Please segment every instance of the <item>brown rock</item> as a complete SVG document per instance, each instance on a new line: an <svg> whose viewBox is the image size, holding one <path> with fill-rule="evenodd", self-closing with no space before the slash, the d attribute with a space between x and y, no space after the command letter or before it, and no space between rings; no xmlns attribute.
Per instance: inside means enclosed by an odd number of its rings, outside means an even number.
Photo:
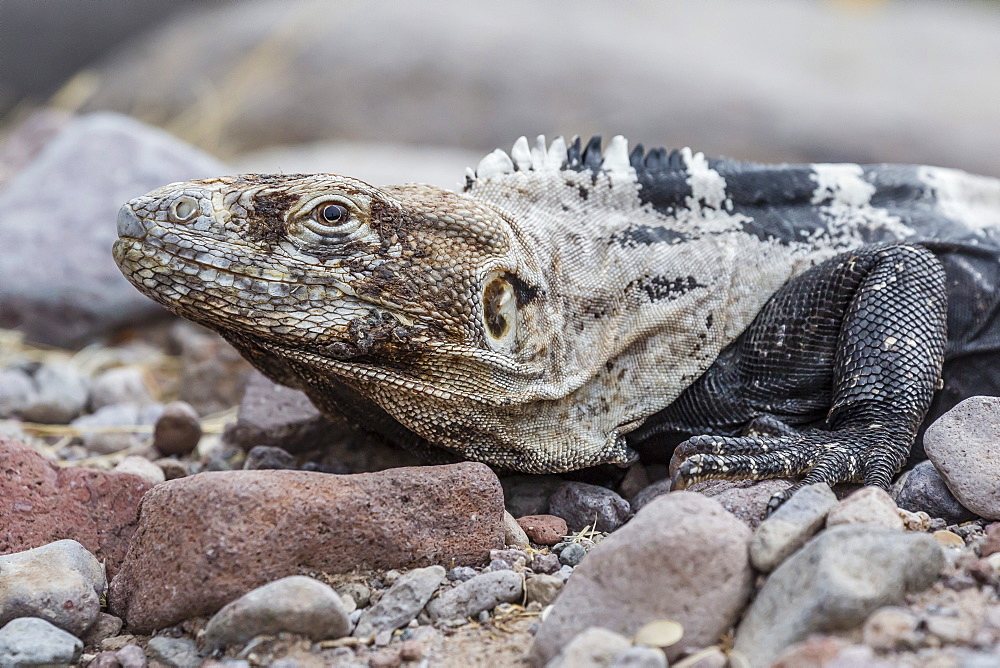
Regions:
<svg viewBox="0 0 1000 668"><path fill-rule="evenodd" d="M210 614L252 589L284 576L312 572L340 573L356 568L379 569L420 567L435 564L484 565L489 558L489 550L503 548L503 497L499 481L488 467L474 462L454 465L392 469L384 472L341 476L301 471L233 471L205 473L160 484L146 496L132 549L110 589L108 600L111 611L125 620L132 632L147 632L194 616Z"/></svg>
<svg viewBox="0 0 1000 668"><path fill-rule="evenodd" d="M987 557L993 554L1000 552L1000 522L994 522L985 527L986 540L980 545L980 556Z"/></svg>
<svg viewBox="0 0 1000 668"><path fill-rule="evenodd" d="M551 515L532 515L519 518L517 522L531 540L540 545L556 545L568 532L568 527L566 521L559 517Z"/></svg>
<svg viewBox="0 0 1000 668"><path fill-rule="evenodd" d="M106 564L109 578L116 573L124 557L137 522L137 510L140 499L152 484L133 474L106 472L83 468L59 468L28 447L14 440L0 437L0 528L0 554L20 552L66 538L76 540Z"/></svg>
<svg viewBox="0 0 1000 668"><path fill-rule="evenodd" d="M153 444L156 449L164 455L186 455L194 451L202 435L202 430L198 414L187 402L176 401L167 404L155 424Z"/></svg>

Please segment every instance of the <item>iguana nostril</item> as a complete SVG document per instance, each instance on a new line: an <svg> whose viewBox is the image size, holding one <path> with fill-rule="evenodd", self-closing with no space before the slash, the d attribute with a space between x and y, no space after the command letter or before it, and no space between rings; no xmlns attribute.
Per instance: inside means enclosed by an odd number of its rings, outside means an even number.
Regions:
<svg viewBox="0 0 1000 668"><path fill-rule="evenodd" d="M142 223L129 204L125 204L119 211L117 218L117 230L119 237L123 237L140 239L146 237L146 230Z"/></svg>

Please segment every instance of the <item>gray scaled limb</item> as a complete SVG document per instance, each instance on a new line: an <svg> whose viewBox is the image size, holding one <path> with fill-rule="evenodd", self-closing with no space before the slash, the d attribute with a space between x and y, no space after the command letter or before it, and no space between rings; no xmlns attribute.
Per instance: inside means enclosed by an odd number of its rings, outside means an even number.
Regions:
<svg viewBox="0 0 1000 668"><path fill-rule="evenodd" d="M817 483L859 482L886 488L907 457L940 378L946 339L946 285L943 267L930 251L916 245L870 246L832 258L793 279L772 298L745 333L726 354L661 417L668 423L685 425L689 432L710 432L684 441L675 452L675 489L709 478L737 479L805 475L795 486L771 499L773 510L801 486ZM767 435L725 435L738 425Z"/></svg>

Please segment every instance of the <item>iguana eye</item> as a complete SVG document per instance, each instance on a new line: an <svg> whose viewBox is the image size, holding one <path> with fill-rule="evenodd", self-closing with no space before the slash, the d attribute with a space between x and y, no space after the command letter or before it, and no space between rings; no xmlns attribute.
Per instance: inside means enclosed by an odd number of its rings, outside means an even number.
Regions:
<svg viewBox="0 0 1000 668"><path fill-rule="evenodd" d="M486 281L482 297L484 322L486 326L486 330L490 337L497 341L505 340L515 333L517 312L517 302L514 287L504 276L494 276Z"/></svg>
<svg viewBox="0 0 1000 668"><path fill-rule="evenodd" d="M350 215L349 210L341 204L326 202L317 206L315 210L315 215L317 222L332 226L341 224L347 221Z"/></svg>
<svg viewBox="0 0 1000 668"><path fill-rule="evenodd" d="M192 218L197 213L199 209L197 201L188 196L181 196L172 204L169 210L169 216L173 222L185 222Z"/></svg>

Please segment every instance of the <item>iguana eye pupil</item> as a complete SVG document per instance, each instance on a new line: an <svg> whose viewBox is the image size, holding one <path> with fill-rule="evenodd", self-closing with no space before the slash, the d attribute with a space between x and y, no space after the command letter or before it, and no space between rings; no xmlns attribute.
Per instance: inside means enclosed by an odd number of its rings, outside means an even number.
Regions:
<svg viewBox="0 0 1000 668"><path fill-rule="evenodd" d="M319 222L332 225L342 223L347 220L349 213L347 208L338 204L321 204L317 209Z"/></svg>

